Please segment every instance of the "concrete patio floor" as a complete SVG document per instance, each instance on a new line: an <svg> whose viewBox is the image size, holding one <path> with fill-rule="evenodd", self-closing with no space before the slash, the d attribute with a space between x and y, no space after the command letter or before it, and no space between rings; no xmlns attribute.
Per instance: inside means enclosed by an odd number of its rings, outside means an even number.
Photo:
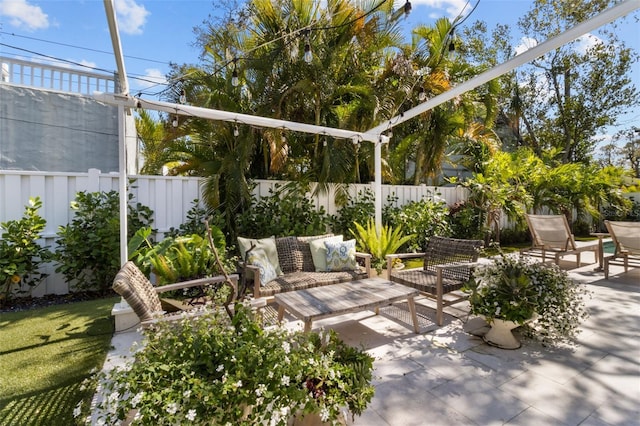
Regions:
<svg viewBox="0 0 640 426"><path fill-rule="evenodd" d="M418 308L421 333L413 334L407 312L400 307L383 308L378 316L369 311L346 315L315 322L314 329L321 327L336 329L349 344L365 347L375 358L374 371L375 396L366 411L352 423L359 426L460 425L640 425L640 269L624 274L622 267L614 267L608 280L590 264L576 269L570 258L561 264L575 280L585 283L594 295L588 302L590 317L583 323L575 345L549 348L524 339L518 350L504 350L487 345L481 338L466 332L477 319L468 318L463 304L448 309L444 326L438 327L434 324L435 312L424 305ZM121 356L139 336L136 332L116 334L113 339L114 349L108 356L105 368L119 362ZM302 327L302 323L291 318L290 327ZM428 305L427 300L417 302Z"/></svg>

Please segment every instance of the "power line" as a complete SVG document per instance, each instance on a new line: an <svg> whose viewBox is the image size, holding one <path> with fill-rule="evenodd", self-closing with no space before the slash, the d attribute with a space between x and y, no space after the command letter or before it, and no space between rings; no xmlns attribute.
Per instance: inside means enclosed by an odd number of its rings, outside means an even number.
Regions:
<svg viewBox="0 0 640 426"><path fill-rule="evenodd" d="M2 31L0 31L0 34L8 35L12 36L40 42L46 43L83 50L95 52L104 54L113 55L113 51L107 51L91 48L75 45L59 42L21 35ZM145 61L168 65L171 62L167 61L162 61L134 56L124 55L127 58Z"/></svg>

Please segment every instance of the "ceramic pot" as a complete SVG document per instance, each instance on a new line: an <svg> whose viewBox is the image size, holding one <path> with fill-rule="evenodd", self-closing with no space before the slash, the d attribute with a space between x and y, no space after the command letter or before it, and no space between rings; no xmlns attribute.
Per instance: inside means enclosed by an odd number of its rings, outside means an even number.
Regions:
<svg viewBox="0 0 640 426"><path fill-rule="evenodd" d="M490 330L483 336L483 340L490 345L505 349L515 349L520 348L521 344L519 340L513 335L512 330L521 325L512 321L507 321L495 318L490 321Z"/></svg>

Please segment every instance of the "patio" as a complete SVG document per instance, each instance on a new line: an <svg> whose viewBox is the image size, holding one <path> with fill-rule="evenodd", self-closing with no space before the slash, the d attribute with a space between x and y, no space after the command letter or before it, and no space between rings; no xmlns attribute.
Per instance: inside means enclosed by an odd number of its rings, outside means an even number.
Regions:
<svg viewBox="0 0 640 426"><path fill-rule="evenodd" d="M435 311L424 305L431 303L424 299L417 299L420 333L412 333L408 312L401 304L381 310L380 316L368 311L316 321L314 327L332 327L351 345L363 345L376 357L374 379L377 393L365 413L354 421L353 425L487 425L491 424L532 425L545 424L566 425L639 425L640 415L640 270L632 270L624 275L622 266L614 266L608 280L590 264L576 268L572 257L568 256L561 264L575 280L585 283L593 293L592 299L587 301L591 316L584 322L576 346L549 349L525 339L521 348L516 350L503 350L489 346L465 330L473 327L474 321L469 321L463 304L445 309L445 321L442 327L435 326ZM121 355L128 354L131 343L141 337L135 332L116 334L112 342L114 348L108 356L105 369L121 361ZM300 321L290 321L288 327L303 327ZM584 261L590 262L589 255L584 255Z"/></svg>

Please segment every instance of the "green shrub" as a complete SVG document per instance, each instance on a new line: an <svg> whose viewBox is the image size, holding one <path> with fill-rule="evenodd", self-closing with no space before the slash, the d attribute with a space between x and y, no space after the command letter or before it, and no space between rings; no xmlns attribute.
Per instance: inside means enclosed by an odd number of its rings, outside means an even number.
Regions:
<svg viewBox="0 0 640 426"><path fill-rule="evenodd" d="M448 209L445 203L424 199L420 201L413 201L399 208L390 208L386 209L386 222L392 226L399 227L407 234L412 234L413 238L403 247L410 251L423 251L426 247L427 242L430 237L435 235L442 236L450 236L451 230L448 221Z"/></svg>
<svg viewBox="0 0 640 426"><path fill-rule="evenodd" d="M237 229L238 235L246 237L257 238L272 236L301 236L321 234L326 232L329 219L323 207L317 210L311 200L305 196L306 188L301 184L296 183L285 186L276 185L274 189L270 189L269 196L262 198L258 201L253 200L250 208L239 215L237 219Z"/></svg>
<svg viewBox="0 0 640 426"><path fill-rule="evenodd" d="M349 235L355 223L366 223L369 219L375 215L374 195L368 188L363 191L359 191L355 199L350 199L349 202L338 210L336 215L331 216L331 230L336 234Z"/></svg>
<svg viewBox="0 0 640 426"><path fill-rule="evenodd" d="M30 198L23 215L22 219L9 221L1 223L0 227L3 231L0 243L0 306L4 305L15 293L21 293L19 285L24 284L30 287L37 286L47 275L39 271L40 267L51 259L52 253L46 248L40 245L37 241L46 225L46 220L39 215L38 210L43 206L40 197Z"/></svg>
<svg viewBox="0 0 640 426"><path fill-rule="evenodd" d="M169 237L186 236L196 234L202 236L206 236L206 228L204 224L204 219L208 220L210 225L217 228L222 229L224 228L224 220L219 212L215 211L212 213L208 212L206 208L201 207L199 200L196 199L192 201L192 206L188 212L186 221L177 228L178 229L171 227L165 236Z"/></svg>
<svg viewBox="0 0 640 426"><path fill-rule="evenodd" d="M64 275L69 285L74 285L75 289L92 290L105 290L110 288L115 275L120 268L120 237L119 196L116 191L87 193L83 191L76 194L76 198L71 204L71 208L76 212L71 224L59 227L55 258L59 264L55 271ZM128 206L128 237L132 237L138 229L149 225L153 221L151 209L138 203L135 208Z"/></svg>
<svg viewBox="0 0 640 426"><path fill-rule="evenodd" d="M449 221L451 229L451 236L456 238L471 239L484 239L486 234L484 224L486 221L486 213L468 203L463 201L457 203L450 207L449 212Z"/></svg>

